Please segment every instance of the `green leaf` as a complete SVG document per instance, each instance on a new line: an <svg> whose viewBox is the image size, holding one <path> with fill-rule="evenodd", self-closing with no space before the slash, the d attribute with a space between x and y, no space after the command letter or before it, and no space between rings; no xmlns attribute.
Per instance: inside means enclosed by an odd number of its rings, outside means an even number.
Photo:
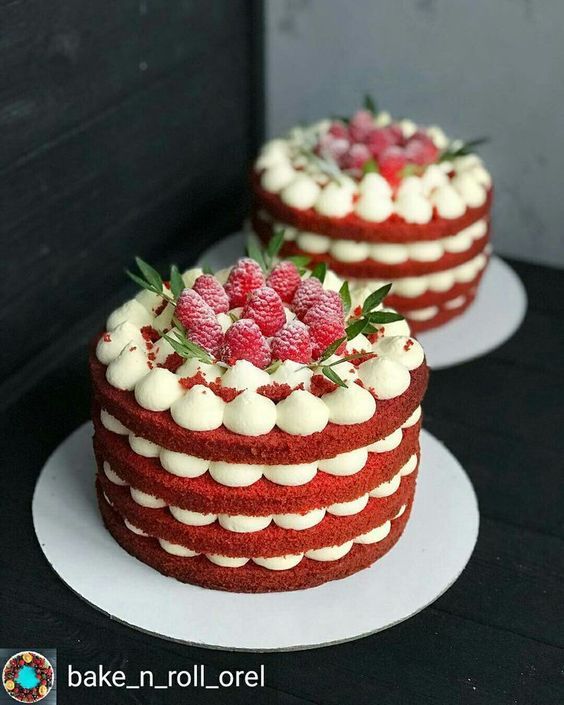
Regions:
<svg viewBox="0 0 564 705"><path fill-rule="evenodd" d="M364 332L365 329L368 322L365 318L361 318L351 323L346 329L347 339L350 340L354 339L356 336Z"/></svg>
<svg viewBox="0 0 564 705"><path fill-rule="evenodd" d="M349 285L348 281L344 281L344 282L339 290L339 292L343 305L345 315L345 319L350 311L351 307L351 297L350 292Z"/></svg>
<svg viewBox="0 0 564 705"><path fill-rule="evenodd" d="M370 323L383 324L404 320L404 318L402 315L395 312L387 311L377 311L369 314L368 319Z"/></svg>
<svg viewBox="0 0 564 705"><path fill-rule="evenodd" d="M364 98L364 108L369 111L374 115L378 112L378 108L376 102L371 95L367 93Z"/></svg>
<svg viewBox="0 0 564 705"><path fill-rule="evenodd" d="M474 152L476 147L478 147L490 141L490 137L480 137L464 142L461 146L454 150L447 148L447 150L440 155L439 160L440 162L445 161L449 161L458 157L465 156Z"/></svg>
<svg viewBox="0 0 564 705"><path fill-rule="evenodd" d="M262 248L254 236L250 236L247 240L246 247L247 255L252 259L256 261L260 266L262 270L266 272L267 267Z"/></svg>
<svg viewBox="0 0 564 705"><path fill-rule="evenodd" d="M331 381L341 387L347 388L347 385L332 367L323 367L322 370L323 375L327 377Z"/></svg>
<svg viewBox="0 0 564 705"><path fill-rule="evenodd" d="M162 337L169 342L172 348L180 355L185 358L196 358L202 362L209 364L214 362L208 352L196 344L186 338L180 330L174 330L175 338L165 333L162 333Z"/></svg>
<svg viewBox="0 0 564 705"><path fill-rule="evenodd" d="M346 339L346 337L343 337L336 340L327 347L321 354L320 361L324 361L331 357L342 344Z"/></svg>
<svg viewBox="0 0 564 705"><path fill-rule="evenodd" d="M170 275L170 284L172 293L174 298L177 300L184 288L186 288L178 267L176 265L172 265Z"/></svg>
<svg viewBox="0 0 564 705"><path fill-rule="evenodd" d="M306 267L309 263L311 259L309 256L301 255L297 255L291 256L285 258L285 259L294 263L298 268L302 267Z"/></svg>
<svg viewBox="0 0 564 705"><path fill-rule="evenodd" d="M377 353L373 353L368 351L366 352L359 352L344 356L338 360L337 360L325 366L328 367L333 367L340 364L353 360L361 358L370 357L375 357Z"/></svg>
<svg viewBox="0 0 564 705"><path fill-rule="evenodd" d="M406 178L410 176L418 175L422 173L423 169L420 165L414 164L408 164L401 169L401 177Z"/></svg>
<svg viewBox="0 0 564 705"><path fill-rule="evenodd" d="M385 297L389 292L393 284L390 283L381 287L369 295L366 299L363 304L362 309L363 315L371 311L382 302Z"/></svg>
<svg viewBox="0 0 564 705"><path fill-rule="evenodd" d="M160 275L154 268L139 257L135 257L135 260L138 267L145 280L149 283L153 285L154 288L162 293L163 281Z"/></svg>
<svg viewBox="0 0 564 705"><path fill-rule="evenodd" d="M367 336L371 334L373 334L377 332L377 328L370 323L367 323L367 324L363 331L363 334Z"/></svg>
<svg viewBox="0 0 564 705"><path fill-rule="evenodd" d="M284 241L284 229L278 229L274 234L269 241L266 250L267 254L271 259L275 258L278 254L281 248Z"/></svg>
<svg viewBox="0 0 564 705"><path fill-rule="evenodd" d="M209 274L213 275L214 274L213 270L209 264L210 263L204 263L202 266L202 270L204 274Z"/></svg>
<svg viewBox="0 0 564 705"><path fill-rule="evenodd" d="M160 291L156 290L154 286L137 275L128 270L125 270L127 275L139 286L150 291L154 293L160 294Z"/></svg>
<svg viewBox="0 0 564 705"><path fill-rule="evenodd" d="M282 360L276 359L264 370L269 374L273 374L278 369L279 369L282 364Z"/></svg>
<svg viewBox="0 0 564 705"><path fill-rule="evenodd" d="M327 271L327 264L324 262L319 262L314 267L311 272L311 276L318 279L322 283L324 282Z"/></svg>
<svg viewBox="0 0 564 705"><path fill-rule="evenodd" d="M364 163L362 167L362 171L363 175L370 173L376 173L379 171L378 166L374 158L368 160Z"/></svg>

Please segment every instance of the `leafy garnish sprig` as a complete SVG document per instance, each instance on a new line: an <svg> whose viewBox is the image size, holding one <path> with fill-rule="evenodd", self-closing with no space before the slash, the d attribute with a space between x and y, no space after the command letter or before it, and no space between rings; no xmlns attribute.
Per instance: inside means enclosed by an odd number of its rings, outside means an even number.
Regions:
<svg viewBox="0 0 564 705"><path fill-rule="evenodd" d="M439 156L439 162L450 161L459 157L463 157L475 152L476 148L489 142L490 138L488 137L482 137L464 142L455 148L449 147Z"/></svg>
<svg viewBox="0 0 564 705"><path fill-rule="evenodd" d="M190 359L194 358L205 364L213 364L214 360L205 349L188 339L186 332L182 329L176 327L168 333L173 333L175 337L166 333L161 333L162 336L180 356L186 359Z"/></svg>

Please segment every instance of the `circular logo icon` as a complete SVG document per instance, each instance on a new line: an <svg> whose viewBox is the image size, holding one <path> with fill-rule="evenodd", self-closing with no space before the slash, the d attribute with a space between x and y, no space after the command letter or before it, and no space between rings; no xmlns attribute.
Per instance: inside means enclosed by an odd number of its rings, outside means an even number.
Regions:
<svg viewBox="0 0 564 705"><path fill-rule="evenodd" d="M14 700L24 703L31 703L40 701L49 693L53 686L54 680L54 670L48 659L38 652L30 651L22 651L10 657L3 668L2 679L4 689Z"/></svg>

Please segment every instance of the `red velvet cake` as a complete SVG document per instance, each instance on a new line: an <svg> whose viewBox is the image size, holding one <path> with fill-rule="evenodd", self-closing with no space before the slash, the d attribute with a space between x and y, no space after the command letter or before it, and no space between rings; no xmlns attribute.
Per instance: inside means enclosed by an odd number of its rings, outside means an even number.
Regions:
<svg viewBox="0 0 564 705"><path fill-rule="evenodd" d="M439 127L420 127L410 120L393 121L388 113L378 112L369 98L366 107L349 118L326 120L292 130L286 138L271 140L264 145L252 171L253 200L252 225L258 236L266 242L278 228L285 232L284 255L306 255L313 264L321 262L353 284L373 288L385 282L394 283L386 302L404 314L415 332L435 327L462 313L473 302L477 287L488 262L492 189L491 178L473 149L479 141L465 143L448 139Z"/></svg>
<svg viewBox="0 0 564 705"><path fill-rule="evenodd" d="M154 269L138 259L139 275L131 275L144 290L110 314L105 331L95 341L89 359L94 392L93 413L98 499L105 525L123 549L167 576L209 588L246 592L284 591L311 587L364 569L392 548L401 535L411 512L419 463L420 404L427 385L428 372L421 345L412 337L405 319L381 303L390 287L384 286L361 299L322 264L309 271L277 256L283 239L279 234L262 250L255 246L231 268L212 275L193 268L181 275L174 266L166 283Z"/></svg>

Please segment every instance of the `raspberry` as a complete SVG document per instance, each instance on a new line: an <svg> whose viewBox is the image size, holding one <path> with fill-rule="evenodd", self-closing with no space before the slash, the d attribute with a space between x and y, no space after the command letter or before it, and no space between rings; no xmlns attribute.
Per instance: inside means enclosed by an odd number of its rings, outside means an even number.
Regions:
<svg viewBox="0 0 564 705"><path fill-rule="evenodd" d="M282 300L275 290L267 286L264 286L257 289L250 294L244 307L242 314L242 318L247 318L255 321L263 334L268 337L272 336L286 323L286 318Z"/></svg>
<svg viewBox="0 0 564 705"><path fill-rule="evenodd" d="M317 315L314 320L309 324L312 343L312 355L314 359L318 358L328 346L338 339L346 336L344 323L334 318L323 318ZM346 349L346 339L339 348L333 353L338 355L344 353Z"/></svg>
<svg viewBox="0 0 564 705"><path fill-rule="evenodd" d="M267 342L256 322L250 319L242 318L234 323L225 333L224 340L221 350L221 359L229 365L233 365L238 360L247 360L260 369L266 368L269 364L271 360L271 353Z"/></svg>
<svg viewBox="0 0 564 705"><path fill-rule="evenodd" d="M217 355L223 338L223 332L213 310L195 290L186 288L182 291L177 301L175 316L185 329L188 339L197 344L213 355Z"/></svg>
<svg viewBox="0 0 564 705"><path fill-rule="evenodd" d="M350 169L356 171L360 171L365 163L373 157L369 149L366 145L358 143L353 145L351 148L341 161L341 166L346 169Z"/></svg>
<svg viewBox="0 0 564 705"><path fill-rule="evenodd" d="M259 264L255 261L249 258L240 258L237 263L232 269L225 285L225 290L229 298L230 308L235 308L244 305L249 293L265 284L264 276Z"/></svg>
<svg viewBox="0 0 564 705"><path fill-rule="evenodd" d="M267 280L268 286L275 290L283 301L289 303L292 299L301 281L300 275L294 263L290 261L282 261L274 267Z"/></svg>
<svg viewBox="0 0 564 705"><path fill-rule="evenodd" d="M367 146L374 157L377 158L389 147L397 144L396 136L387 128L377 128L370 133L366 141Z"/></svg>
<svg viewBox="0 0 564 705"><path fill-rule="evenodd" d="M197 278L193 286L193 290L196 291L213 310L216 314L221 313L226 313L229 309L229 299L221 283L211 274L203 274Z"/></svg>
<svg viewBox="0 0 564 705"><path fill-rule="evenodd" d="M312 355L312 344L308 328L302 321L294 320L287 323L277 332L272 341L272 355L274 359L285 360L290 360L301 363L306 363L310 362Z"/></svg>
<svg viewBox="0 0 564 705"><path fill-rule="evenodd" d="M311 325L319 320L330 318L340 321L344 321L344 310L342 300L340 296L337 292L324 290L312 307L306 313L303 319L307 325Z"/></svg>
<svg viewBox="0 0 564 705"><path fill-rule="evenodd" d="M320 297L323 292L323 288L321 283L316 277L310 277L310 278L300 283L292 300L292 306L298 318L302 319L307 311Z"/></svg>
<svg viewBox="0 0 564 705"><path fill-rule="evenodd" d="M438 159L439 151L429 136L421 132L416 132L408 142L405 149L406 156L410 162L424 166L435 162Z"/></svg>
<svg viewBox="0 0 564 705"><path fill-rule="evenodd" d="M347 128L345 124L341 122L334 122L329 129L327 134L328 134L336 138L344 139L348 139L348 132Z"/></svg>
<svg viewBox="0 0 564 705"><path fill-rule="evenodd" d="M349 133L353 142L364 142L374 127L374 118L372 112L365 110L358 110L352 117L349 124Z"/></svg>
<svg viewBox="0 0 564 705"><path fill-rule="evenodd" d="M393 146L385 150L381 155L379 159L379 166L381 175L392 185L397 185L401 179L401 172L408 162L404 148Z"/></svg>

